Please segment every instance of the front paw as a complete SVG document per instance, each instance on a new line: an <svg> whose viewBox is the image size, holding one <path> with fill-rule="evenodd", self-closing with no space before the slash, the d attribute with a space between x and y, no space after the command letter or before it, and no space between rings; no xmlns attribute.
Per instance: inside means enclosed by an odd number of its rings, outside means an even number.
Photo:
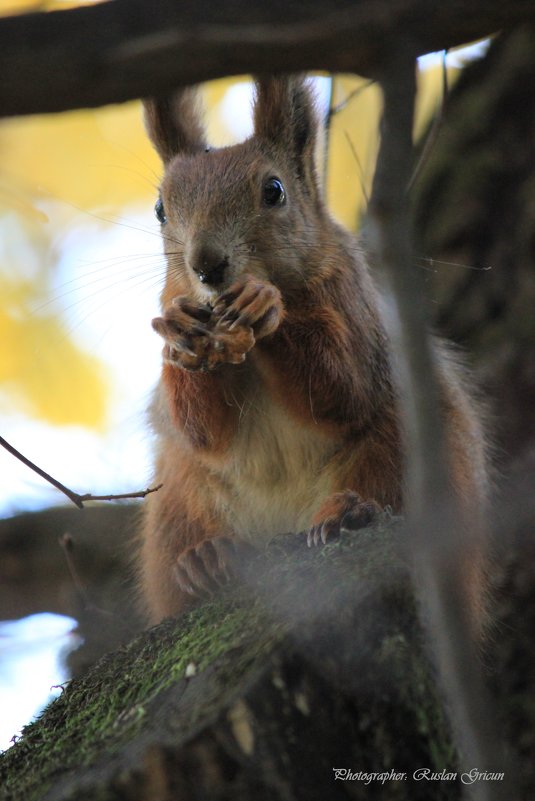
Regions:
<svg viewBox="0 0 535 801"><path fill-rule="evenodd" d="M325 544L339 537L341 530L346 529L354 530L366 527L374 520L381 510L380 506L373 500L365 501L355 492L347 490L332 495L328 498L314 518L312 527L306 533L307 545L310 547Z"/></svg>
<svg viewBox="0 0 535 801"><path fill-rule="evenodd" d="M218 536L201 541L199 545L189 548L178 557L174 570L175 580L182 591L199 598L212 596L220 588L237 577L244 562L255 553L255 548L244 541L225 536Z"/></svg>
<svg viewBox="0 0 535 801"><path fill-rule="evenodd" d="M210 307L192 301L186 297L176 297L162 317L156 318L152 321L153 328L165 340L164 355L165 362L193 371L204 370L212 370L222 364L238 364L244 361L248 352L256 344L252 328L246 325L229 326L220 324Z"/></svg>
<svg viewBox="0 0 535 801"><path fill-rule="evenodd" d="M204 367L209 349L210 332L213 327L212 310L206 305L193 302L186 297L177 297L165 311L162 317L152 319L152 328L165 340L164 359L171 363L189 370L198 370Z"/></svg>
<svg viewBox="0 0 535 801"><path fill-rule="evenodd" d="M213 309L214 314L217 318L216 330L231 332L243 326L252 328L256 341L274 332L282 321L284 314L284 309L280 291L274 285L248 275L241 278L219 297Z"/></svg>

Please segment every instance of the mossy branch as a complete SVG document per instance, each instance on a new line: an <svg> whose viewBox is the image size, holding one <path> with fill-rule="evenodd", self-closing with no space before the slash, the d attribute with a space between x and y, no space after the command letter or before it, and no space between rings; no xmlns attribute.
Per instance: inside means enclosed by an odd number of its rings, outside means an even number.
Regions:
<svg viewBox="0 0 535 801"><path fill-rule="evenodd" d="M386 518L376 527L344 535L340 541L322 549L309 549L291 537L281 538L244 571L242 584L178 620L168 620L101 660L82 680L73 680L59 697L0 760L0 782L6 799L45 799L52 801L72 799L211 799L347 798L348 784L334 779L333 768L404 772L408 779L387 783L388 799L424 799L411 775L418 766L455 770L455 756L417 621L399 523ZM350 798L369 798L369 785L353 782ZM459 798L459 782L451 782L440 797L447 799Z"/></svg>

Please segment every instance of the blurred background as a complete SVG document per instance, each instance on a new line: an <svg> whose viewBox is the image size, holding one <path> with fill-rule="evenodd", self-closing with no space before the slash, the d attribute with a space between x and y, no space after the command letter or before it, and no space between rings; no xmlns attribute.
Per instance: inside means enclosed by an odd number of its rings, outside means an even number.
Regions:
<svg viewBox="0 0 535 801"><path fill-rule="evenodd" d="M151 485L150 438L144 411L160 369L160 343L149 323L158 312L158 297L165 275L158 225L153 213L162 168L145 135L139 102L114 107L1 121L0 136L0 435L43 469L77 492L99 494L132 492ZM92 581L100 581L114 559L124 563L124 552L131 550L135 513L129 506L126 516L102 509L60 509L67 499L0 447L0 517L5 520L0 532L0 616L10 619L0 624L0 749L8 747L11 739L69 675L61 655L86 635L70 614L83 619L83 609L95 603ZM333 215L350 228L357 231L370 188L377 149L380 100L377 88L361 78L323 76L315 79L320 111L328 122L322 148L326 193ZM220 146L244 139L251 131L251 85L246 77L214 82L202 87L210 142ZM442 53L421 59L415 139L420 140L442 103ZM453 87L465 64L485 55L487 42L448 55L448 84ZM79 5L57 1L37 4L3 1L0 14ZM73 557L62 552L57 537L68 531L77 542ZM419 256L421 269L437 270L430 253ZM108 538L95 546L98 514ZM27 515L53 506L49 517ZM106 593L97 598L106 616ZM87 625L102 629L102 616ZM79 586L78 567L84 576L84 588ZM461 266L475 266L469 255Z"/></svg>

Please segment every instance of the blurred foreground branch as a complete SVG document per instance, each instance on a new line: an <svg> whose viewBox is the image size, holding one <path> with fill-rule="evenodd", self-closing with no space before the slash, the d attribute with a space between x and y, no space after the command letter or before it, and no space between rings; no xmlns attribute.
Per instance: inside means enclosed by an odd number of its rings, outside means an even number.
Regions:
<svg viewBox="0 0 535 801"><path fill-rule="evenodd" d="M226 0L214 5L207 2L152 0L148 14L146 0L117 0L92 7L0 18L0 116L48 112L101 105L162 93L178 86L230 75L279 71L322 70L377 75L399 38L413 42L414 56L459 45L521 22L535 19L535 6L531 0L457 0L445 4L428 0L354 0L309 0L305 3L288 3L284 0L267 3L257 0Z"/></svg>
<svg viewBox="0 0 535 801"><path fill-rule="evenodd" d="M391 60L380 78L384 99L381 143L369 211L368 230L384 285L387 307L387 317L401 392L407 448L407 513L417 587L420 592L442 682L450 706L462 761L466 771L475 765L489 771L500 769L503 760L491 707L484 689L467 608L463 572L468 544L462 536L464 529L449 477L447 446L440 401L436 366L430 339L427 334L428 317L421 274L414 266L407 195L413 160L412 136L415 93L415 65L410 52L399 51ZM504 786L479 784L471 788L471 798L484 800L503 798Z"/></svg>

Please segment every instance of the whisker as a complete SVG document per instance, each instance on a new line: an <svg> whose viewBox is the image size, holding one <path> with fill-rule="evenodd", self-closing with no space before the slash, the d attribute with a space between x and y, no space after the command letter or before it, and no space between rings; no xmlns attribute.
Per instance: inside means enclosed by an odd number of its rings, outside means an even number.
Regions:
<svg viewBox="0 0 535 801"><path fill-rule="evenodd" d="M76 262L87 265L98 264L104 265L103 269L105 268L105 264L109 263L113 264L114 260L120 259L124 260L129 259L139 259L147 257L154 257L159 256L164 257L165 255L163 251L157 251L159 252L146 253L124 254L116 255L100 259L87 259L79 258ZM180 253L178 251L171 253Z"/></svg>
<svg viewBox="0 0 535 801"><path fill-rule="evenodd" d="M158 183L152 188L158 189L161 181L161 177L146 163L136 151L131 149L127 147L122 143L114 141L113 146L120 149L137 159L142 166L149 172ZM142 173L138 174L143 177Z"/></svg>
<svg viewBox="0 0 535 801"><path fill-rule="evenodd" d="M155 268L162 268L165 273L166 263L162 256L158 256L157 260L136 265L127 264L119 270L114 270L111 276L109 270L105 268L100 268L85 275L74 277L58 286L58 292L51 296L48 300L32 309L34 313L40 312L74 293L83 291L89 287L100 284L96 292L102 292L110 283L113 278L119 278L123 280L132 278ZM75 302L83 302L85 298L93 296L86 293L83 298ZM72 306L68 306L63 309L68 310ZM98 271L101 275L95 275Z"/></svg>
<svg viewBox="0 0 535 801"><path fill-rule="evenodd" d="M149 185L151 189L157 194L159 190L159 180L157 184L154 183L142 173L130 167L124 165L112 164L104 164L101 166L111 169L121 170L135 175L143 180L145 184ZM156 173L154 176L157 179Z"/></svg>
<svg viewBox="0 0 535 801"><path fill-rule="evenodd" d="M82 275L77 275L63 282L56 287L56 292L45 302L33 308L33 312L38 313L69 295L99 282L103 284L108 283L110 279L110 270L114 275L135 274L142 270L152 269L156 267L165 266L170 262L179 263L183 258L183 251L170 251L166 254L161 252L128 254L123 256L116 255L102 259L96 262L87 260L86 264L96 263L100 265L92 270L85 270ZM119 270L117 268L126 263L126 267Z"/></svg>
<svg viewBox="0 0 535 801"><path fill-rule="evenodd" d="M71 335L79 328L97 311L102 308L107 304L111 303L124 296L126 292L137 290L143 287L150 289L154 288L163 283L164 275L156 276L146 276L141 280L125 287L123 282L117 282L116 286L120 287L117 292L112 293L108 293L103 297L102 293L95 293L93 297L97 296L102 301L85 308L87 313L77 319L76 323L66 329L65 334L67 336Z"/></svg>
<svg viewBox="0 0 535 801"><path fill-rule="evenodd" d="M74 204L64 200L63 202L80 212L99 221L123 227L156 237L161 240L163 239L177 245L184 246L183 242L173 237L167 235L160 231L156 231L136 225L131 224L122 221L111 219L85 209L83 209Z"/></svg>
<svg viewBox="0 0 535 801"><path fill-rule="evenodd" d="M62 313L72 312L77 306L81 306L87 309L89 306L89 314L93 313L100 305L104 305L108 298L108 291L119 285L125 292L136 286L142 284L145 280L149 280L155 278L159 281L165 279L165 271L162 271L158 274L151 274L142 276L132 276L130 280L122 278L115 281L111 282L105 286L101 286L92 292L84 293L82 297L78 298L71 303L61 308ZM89 305L89 301L95 298L99 299L102 298L103 302L93 307ZM83 319L87 319L87 314ZM117 297L117 294L111 297ZM103 291L106 290L106 295Z"/></svg>

